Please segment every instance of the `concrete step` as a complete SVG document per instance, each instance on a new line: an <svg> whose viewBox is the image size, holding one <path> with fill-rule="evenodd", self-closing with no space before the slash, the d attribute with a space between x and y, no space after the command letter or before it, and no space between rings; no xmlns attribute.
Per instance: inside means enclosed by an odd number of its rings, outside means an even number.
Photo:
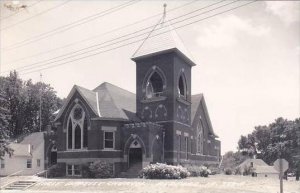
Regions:
<svg viewBox="0 0 300 193"><path fill-rule="evenodd" d="M17 181L15 182L14 182L5 187L6 190L23 190L37 183L34 181Z"/></svg>

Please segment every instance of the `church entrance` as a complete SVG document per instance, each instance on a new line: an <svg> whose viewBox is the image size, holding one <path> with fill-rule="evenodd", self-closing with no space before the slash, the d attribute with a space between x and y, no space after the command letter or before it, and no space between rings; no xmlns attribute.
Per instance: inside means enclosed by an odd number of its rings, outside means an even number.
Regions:
<svg viewBox="0 0 300 193"><path fill-rule="evenodd" d="M51 148L50 155L50 159L48 163L49 163L49 167L50 166L57 164L57 149L55 145Z"/></svg>
<svg viewBox="0 0 300 193"><path fill-rule="evenodd" d="M134 140L130 146L129 153L129 170L132 172L138 172L141 168L142 170L143 153L142 148L140 144L137 140Z"/></svg>

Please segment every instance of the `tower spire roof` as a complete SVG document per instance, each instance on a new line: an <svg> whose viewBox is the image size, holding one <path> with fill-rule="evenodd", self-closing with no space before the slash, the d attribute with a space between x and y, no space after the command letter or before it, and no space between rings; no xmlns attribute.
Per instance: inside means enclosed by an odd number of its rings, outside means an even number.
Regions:
<svg viewBox="0 0 300 193"><path fill-rule="evenodd" d="M171 24L170 21L168 21L167 17L166 4L164 4L164 10L162 18L159 21L149 33L146 37L142 43L135 52L132 57L132 60L136 61L136 60L156 55L164 53L175 52L192 66L196 65L191 55L185 47L182 41Z"/></svg>

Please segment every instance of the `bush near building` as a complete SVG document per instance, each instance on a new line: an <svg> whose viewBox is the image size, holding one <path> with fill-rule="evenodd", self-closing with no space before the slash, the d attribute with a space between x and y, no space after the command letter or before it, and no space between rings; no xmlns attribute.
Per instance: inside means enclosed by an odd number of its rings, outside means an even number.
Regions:
<svg viewBox="0 0 300 193"><path fill-rule="evenodd" d="M142 169L140 176L140 177L148 179L178 179L187 178L190 174L187 169L181 166L175 166L159 163L155 163L157 164L151 164Z"/></svg>
<svg viewBox="0 0 300 193"><path fill-rule="evenodd" d="M233 172L231 168L226 168L224 171L226 175L232 175Z"/></svg>
<svg viewBox="0 0 300 193"><path fill-rule="evenodd" d="M87 167L85 173L86 177L99 178L109 178L113 177L113 168L112 164L110 164L104 161L97 161L95 162L90 164L87 170Z"/></svg>
<svg viewBox="0 0 300 193"><path fill-rule="evenodd" d="M196 177L200 176L201 177L209 177L207 176L211 174L210 168L209 170L206 166L188 166L187 168L188 172L189 170L190 176Z"/></svg>

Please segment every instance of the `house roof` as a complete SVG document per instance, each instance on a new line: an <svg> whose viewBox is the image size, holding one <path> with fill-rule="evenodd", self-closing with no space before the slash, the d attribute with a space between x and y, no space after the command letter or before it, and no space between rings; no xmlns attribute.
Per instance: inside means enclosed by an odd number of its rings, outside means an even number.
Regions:
<svg viewBox="0 0 300 193"><path fill-rule="evenodd" d="M20 143L21 144L26 144L26 145L30 144L33 148L34 151L35 147L39 146L44 140L44 133L42 132L34 132L36 133L31 133L31 134L25 137L24 138Z"/></svg>
<svg viewBox="0 0 300 193"><path fill-rule="evenodd" d="M189 51L187 50L182 41L171 24L166 18L162 18L160 22L157 24L155 26L149 33L146 38L133 55L131 59L135 61L135 60L163 53L171 52L175 52L189 64L192 66L196 65Z"/></svg>
<svg viewBox="0 0 300 193"><path fill-rule="evenodd" d="M96 115L100 118L105 119L117 119L124 120L139 121L136 115L136 103L135 94L116 86L106 82L91 90L75 85L68 96L66 101L54 120L58 120L67 106L71 98L76 90L83 98Z"/></svg>
<svg viewBox="0 0 300 193"><path fill-rule="evenodd" d="M30 151L30 145L28 144L12 143L11 144L10 142L9 147L14 150L13 152L13 156L31 156Z"/></svg>
<svg viewBox="0 0 300 193"><path fill-rule="evenodd" d="M251 162L253 163L253 167L262 166L270 166L261 159L248 159L246 160L239 165L239 167L243 168L243 167L248 166L252 163Z"/></svg>
<svg viewBox="0 0 300 193"><path fill-rule="evenodd" d="M255 173L261 174L259 173L268 174L278 174L280 173L276 170L275 169L273 166L259 166L255 167Z"/></svg>
<svg viewBox="0 0 300 193"><path fill-rule="evenodd" d="M31 151L34 151L36 147L37 147L42 143L44 142L44 133L42 132L34 132L36 133L32 133L26 136L18 143L10 143L9 146L11 148L15 151L13 151L13 156L31 156Z"/></svg>

